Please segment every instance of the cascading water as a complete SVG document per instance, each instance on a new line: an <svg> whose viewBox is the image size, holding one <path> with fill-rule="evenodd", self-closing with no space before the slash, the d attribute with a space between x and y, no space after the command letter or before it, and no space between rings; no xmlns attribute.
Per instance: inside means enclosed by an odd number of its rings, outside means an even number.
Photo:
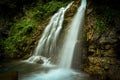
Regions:
<svg viewBox="0 0 120 80"><path fill-rule="evenodd" d="M26 61L21 63L15 64L16 65L10 64L13 65L9 67L9 70L8 67L4 69L5 71L7 70L11 72L11 71L15 71L19 72L19 80L90 80L88 75L86 73L82 72L77 72L71 69L70 70L72 59L77 42L78 36L82 28L84 21L84 16L86 5L86 0L82 0L81 5L78 9L78 10L75 16L74 17L70 27L70 29L67 34L66 39L64 43L63 48L61 51L62 57L61 64L60 62L61 67L50 66L46 66L46 63L49 63L49 59L48 59L45 57L39 56L43 53L48 53L45 55L51 54L55 48L56 47L56 43L61 30L64 17L64 14L67 9L73 4L71 3L65 8L61 8L52 18L50 22L47 26L40 40L33 56L28 59L26 63ZM41 58L44 62L45 66L41 65L42 64L33 63L39 61ZM31 62L33 62L32 63L28 63Z"/></svg>
<svg viewBox="0 0 120 80"><path fill-rule="evenodd" d="M54 15L51 19L49 23L46 27L42 35L41 39L40 39L36 48L33 56L32 56L26 61L33 63L31 62L36 62L40 60L41 59L43 59L43 62L44 60L47 61L47 58L40 56L42 54L46 54L48 57L49 55L54 53L56 47L56 43L59 35L62 28L62 26L64 18L65 11L71 6L73 2L71 2L66 8L62 8L55 14Z"/></svg>
<svg viewBox="0 0 120 80"><path fill-rule="evenodd" d="M84 23L84 18L86 6L86 0L82 0L81 5L78 9L77 12L74 17L71 23L70 28L66 36L66 38L63 44L64 44L62 49L60 53L62 54L61 59L60 66L66 68L70 68L72 63L73 54L74 54L75 47L78 41L78 36L82 36L80 35L79 35L81 30Z"/></svg>

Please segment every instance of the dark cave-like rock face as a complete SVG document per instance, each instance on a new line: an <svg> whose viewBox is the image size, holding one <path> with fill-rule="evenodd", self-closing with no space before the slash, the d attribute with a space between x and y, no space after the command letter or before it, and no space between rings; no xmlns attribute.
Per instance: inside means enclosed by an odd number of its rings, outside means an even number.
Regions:
<svg viewBox="0 0 120 80"><path fill-rule="evenodd" d="M94 4L96 3L96 5L94 5L88 6L87 10L86 19L85 29L87 38L86 37L87 43L87 59L86 63L87 63L86 67L83 69L92 75L98 80L119 80L120 78L120 46L120 16L119 18L118 14L120 11L118 9L120 8L116 6L118 5L117 0L112 2L112 0L111 1L107 0L103 1L99 0L93 0L91 1L95 1ZM116 11L112 13L114 13L114 16L111 16L114 18L112 24L110 22L108 25L109 29L100 34L95 33L94 26L95 26L94 23L96 16L101 16L102 19L102 13L98 14L98 12L103 12L105 11L101 11L106 7L107 7L111 8L108 10L112 10ZM115 16L118 16L118 17L115 18ZM110 2L107 4L105 3ZM114 5L109 5L112 4ZM97 4L99 4L98 6ZM117 9L115 8L117 7ZM101 5L102 4L104 5Z"/></svg>
<svg viewBox="0 0 120 80"><path fill-rule="evenodd" d="M119 36L114 37L110 36L115 34L111 34L115 32L113 31L114 32L110 31L111 35L109 35L105 36L105 34L102 36L100 38L97 42L96 44L96 41L93 41L93 42L89 44L88 49L88 54L87 52L88 58L88 62L89 66L87 66L86 71L88 71L90 74L95 75L99 75L103 77L103 80L107 80L109 78L111 80L113 80L120 79L119 75L120 73L120 54L119 56L120 51L119 49L120 45L118 44L120 44L120 40L117 39ZM100 78L99 76L100 80L102 80L101 77Z"/></svg>

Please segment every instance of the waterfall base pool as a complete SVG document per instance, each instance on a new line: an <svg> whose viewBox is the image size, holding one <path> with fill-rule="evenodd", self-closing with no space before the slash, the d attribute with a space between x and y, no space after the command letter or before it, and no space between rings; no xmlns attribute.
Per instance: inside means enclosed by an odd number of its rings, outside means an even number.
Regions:
<svg viewBox="0 0 120 80"><path fill-rule="evenodd" d="M5 65L2 69L1 67L0 72L8 72L17 71L18 73L19 79L17 80L91 80L89 75L81 71L75 71L70 69L60 68L54 65L53 66L51 65L52 66L45 65L47 66L43 65L34 63L20 62L14 62L16 63L12 63Z"/></svg>

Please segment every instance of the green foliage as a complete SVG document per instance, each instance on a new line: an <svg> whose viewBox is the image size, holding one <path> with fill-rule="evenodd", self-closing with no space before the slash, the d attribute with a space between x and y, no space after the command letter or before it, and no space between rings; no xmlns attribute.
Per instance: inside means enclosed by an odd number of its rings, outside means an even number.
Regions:
<svg viewBox="0 0 120 80"><path fill-rule="evenodd" d="M52 1L48 3L42 8L44 8L46 15L45 13L46 18L49 14L51 14L55 13L58 9L64 6L66 6L66 3L56 1Z"/></svg>
<svg viewBox="0 0 120 80"><path fill-rule="evenodd" d="M11 27L10 35L5 41L5 46L4 44L5 48L5 54L6 52L8 56L13 57L18 54L15 53L18 53L19 49L20 46L25 44L24 43L28 37L29 39L30 37L29 38L30 34L32 34L35 29L32 28L36 25L36 21L32 20L30 20L27 18L23 18L21 19L15 23L14 24L12 28Z"/></svg>
<svg viewBox="0 0 120 80"><path fill-rule="evenodd" d="M110 27L114 22L114 15L109 7L106 7L108 8L104 8L106 9L100 13L102 14L97 13L96 16L94 23L94 30L96 34L101 34L107 31L108 31L108 30ZM100 11L99 10L99 12L100 12Z"/></svg>
<svg viewBox="0 0 120 80"><path fill-rule="evenodd" d="M108 24L106 20L107 19L102 19L98 17L98 18L95 19L94 25L94 29L95 33L100 34L101 34L106 31L108 30Z"/></svg>
<svg viewBox="0 0 120 80"><path fill-rule="evenodd" d="M31 46L27 43L29 39L31 41L33 40L31 39L33 35L36 31L39 31L34 27L37 26L42 23L43 19L44 20L55 13L57 11L58 11L59 8L67 5L68 3L67 1L66 3L64 2L65 3L58 1L51 1L47 3L42 3L38 2L35 6L31 7L28 9L25 8L25 15L19 19L18 19L13 23L11 28L9 32L9 36L6 40L5 38L4 45L4 51L6 56L7 54L7 57L11 57L11 58L15 57L20 54L25 52L24 49L25 51L25 47Z"/></svg>
<svg viewBox="0 0 120 80"><path fill-rule="evenodd" d="M64 3L59 1L51 1L45 4L39 4L38 2L37 7L33 8L33 10L31 11L36 12L34 14L34 18L40 21L42 21L47 18L48 18L48 16L52 15L60 8L67 5L68 3L69 2Z"/></svg>

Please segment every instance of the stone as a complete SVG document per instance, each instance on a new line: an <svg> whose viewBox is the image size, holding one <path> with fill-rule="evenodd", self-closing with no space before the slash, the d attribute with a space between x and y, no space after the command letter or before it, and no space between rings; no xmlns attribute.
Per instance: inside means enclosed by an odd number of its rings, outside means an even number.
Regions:
<svg viewBox="0 0 120 80"><path fill-rule="evenodd" d="M109 43L114 44L116 41L117 43L117 36L114 34L116 34L115 30L112 30L107 33L105 33L100 37L99 42L101 44L105 43Z"/></svg>
<svg viewBox="0 0 120 80"><path fill-rule="evenodd" d="M103 66L107 64L116 64L116 60L114 58L106 57L95 57L89 56L88 58L89 62L96 65L100 65Z"/></svg>
<svg viewBox="0 0 120 80"><path fill-rule="evenodd" d="M28 59L31 55L27 53L22 59Z"/></svg>
<svg viewBox="0 0 120 80"><path fill-rule="evenodd" d="M90 74L91 75L96 77L95 80L120 80L120 51L119 47L120 49L120 20L119 18L115 19L115 24L113 20L113 23L109 23L108 25L109 29L100 34L96 34L94 30L94 25L95 27L94 23L95 19L97 16L98 15L99 17L99 14L96 14L96 12L94 8L92 6L88 5L88 7L86 11L87 14L85 15L87 16L86 19L84 31L86 32L86 40L88 44L86 45L88 45L87 50L88 48L87 57L87 58L84 70ZM99 8L98 11L100 11ZM96 8L97 10L97 7Z"/></svg>
<svg viewBox="0 0 120 80"><path fill-rule="evenodd" d="M41 59L38 61L37 62L37 63L42 64L45 62Z"/></svg>
<svg viewBox="0 0 120 80"><path fill-rule="evenodd" d="M107 50L111 48L112 46L108 44L109 45L105 45L105 49L107 49Z"/></svg>
<svg viewBox="0 0 120 80"><path fill-rule="evenodd" d="M101 74L105 73L103 68L102 68L99 66L94 65L90 65L86 70L85 68L85 71L93 75L96 74Z"/></svg>
<svg viewBox="0 0 120 80"><path fill-rule="evenodd" d="M116 56L114 50L112 49L108 50L104 50L102 53L103 56L108 57L115 57Z"/></svg>
<svg viewBox="0 0 120 80"><path fill-rule="evenodd" d="M95 46L94 45L90 45L88 49L88 51L93 52L95 52Z"/></svg>
<svg viewBox="0 0 120 80"><path fill-rule="evenodd" d="M86 14L89 15L93 10L93 8L89 8L89 10L88 8Z"/></svg>

